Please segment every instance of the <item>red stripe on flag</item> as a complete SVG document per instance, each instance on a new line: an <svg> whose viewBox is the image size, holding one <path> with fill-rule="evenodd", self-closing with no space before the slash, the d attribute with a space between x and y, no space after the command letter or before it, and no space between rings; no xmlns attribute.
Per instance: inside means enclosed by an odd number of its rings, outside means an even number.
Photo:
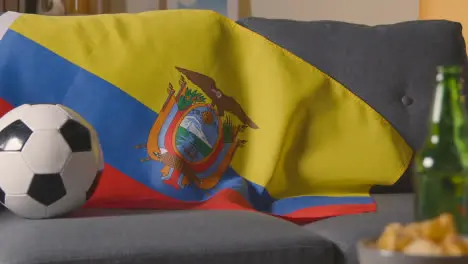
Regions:
<svg viewBox="0 0 468 264"><path fill-rule="evenodd" d="M102 194L94 196L100 198L93 200L93 197L86 205L86 207L99 208L124 209L142 209L165 210L182 210L186 209L199 210L211 210L215 209L222 210L254 210L245 198L241 194L234 190L230 189L225 189L218 192L209 199L202 202L186 202L177 200L160 194L152 190L152 197L150 195L145 198L137 198L137 199L127 196L129 192L125 192L125 197L119 197L114 194L113 197L103 197ZM133 186L134 191L135 190L140 187ZM154 197L158 195L158 199ZM103 184L99 186L105 186Z"/></svg>
<svg viewBox="0 0 468 264"><path fill-rule="evenodd" d="M369 204L354 204L338 205L318 206L310 207L298 210L291 213L283 216L278 216L284 219L300 224L301 223L309 223L331 217L352 214L365 213L374 212L378 209L375 203L371 203Z"/></svg>
<svg viewBox="0 0 468 264"><path fill-rule="evenodd" d="M141 200L154 200L171 203L178 203L179 201L170 197L163 195L140 183L116 169L108 164L105 164L105 166L102 177L96 190L91 199L87 202L86 207L102 207L108 201L119 200L132 201L131 203L137 202L134 197L140 197Z"/></svg>
<svg viewBox="0 0 468 264"><path fill-rule="evenodd" d="M2 116L14 108L14 107L2 98L0 98L0 117Z"/></svg>

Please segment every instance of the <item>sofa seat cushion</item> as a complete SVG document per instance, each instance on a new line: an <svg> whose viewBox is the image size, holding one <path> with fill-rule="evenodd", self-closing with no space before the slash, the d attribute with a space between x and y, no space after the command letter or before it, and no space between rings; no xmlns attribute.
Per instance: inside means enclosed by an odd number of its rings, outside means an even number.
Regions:
<svg viewBox="0 0 468 264"><path fill-rule="evenodd" d="M373 237L377 237L388 223L393 222L407 223L413 221L413 195L409 194L383 194L379 195L373 195L378 207L376 213L357 214L331 218L306 225L305 228L334 242L341 250L342 254L341 259L343 260L336 263L358 264L356 249L356 244L360 239Z"/></svg>
<svg viewBox="0 0 468 264"><path fill-rule="evenodd" d="M302 227L264 214L239 211L208 211L138 212L88 209L80 212L73 218L44 220L28 220L17 217L6 210L0 212L0 264L16 263L58 263L62 264L73 263L130 263L134 264L143 263L159 264L172 263L176 264L191 263L215 264L232 263L287 263L330 264L334 263L334 256L337 251L332 243L311 232L305 231Z"/></svg>

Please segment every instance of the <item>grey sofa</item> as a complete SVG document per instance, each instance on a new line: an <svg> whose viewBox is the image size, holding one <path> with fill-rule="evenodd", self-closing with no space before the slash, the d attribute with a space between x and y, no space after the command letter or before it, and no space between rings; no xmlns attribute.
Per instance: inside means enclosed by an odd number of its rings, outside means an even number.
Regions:
<svg viewBox="0 0 468 264"><path fill-rule="evenodd" d="M177 264L190 263L217 264L260 263L357 264L355 244L358 239L377 235L386 223L393 221L407 222L412 220L411 174L409 170L394 186L378 186L372 189L379 208L376 213L353 215L331 218L300 226L264 214L239 211L137 211L89 209L76 212L74 217L50 220L22 220L5 210L0 212L0 264L63 263L126 263ZM420 147L424 139L427 117L433 89L435 66L442 64L461 64L466 62L466 52L460 24L447 21L418 21L372 27L332 21L306 22L249 18L239 23L291 51L341 82L373 107L392 123L414 149Z"/></svg>

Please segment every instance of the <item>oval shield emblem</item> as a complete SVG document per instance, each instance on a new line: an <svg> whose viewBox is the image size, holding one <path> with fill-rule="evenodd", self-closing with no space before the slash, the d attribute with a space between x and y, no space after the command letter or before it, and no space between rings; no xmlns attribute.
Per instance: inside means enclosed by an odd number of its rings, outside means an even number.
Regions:
<svg viewBox="0 0 468 264"><path fill-rule="evenodd" d="M247 142L238 138L241 132L248 128L258 129L257 125L250 119L240 105L233 98L223 94L216 86L214 80L205 75L182 68L176 67L181 74L177 93L170 82L168 88L168 96L149 134L147 143L137 147L146 148L148 156L143 162L154 160L163 164L160 176L168 186L172 186L177 189L189 186L195 186L201 189L208 190L213 188L217 185L228 168L237 149L244 146ZM237 118L237 122L233 122L233 117ZM186 78L193 84L188 84Z"/></svg>
<svg viewBox="0 0 468 264"><path fill-rule="evenodd" d="M196 105L190 109L182 116L181 121L176 131L175 138L176 151L189 163L200 163L208 159L214 153L219 141L221 127L215 110L208 106L198 106Z"/></svg>

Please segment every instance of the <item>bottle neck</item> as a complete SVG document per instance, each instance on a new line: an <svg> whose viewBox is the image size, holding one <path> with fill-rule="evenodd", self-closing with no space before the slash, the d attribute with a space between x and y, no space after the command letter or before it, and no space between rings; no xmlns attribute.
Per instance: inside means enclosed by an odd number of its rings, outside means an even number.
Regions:
<svg viewBox="0 0 468 264"><path fill-rule="evenodd" d="M445 142L449 141L452 142L457 138L459 138L464 126L466 126L465 111L463 103L463 99L461 93L461 81L459 74L439 73L437 78L437 82L431 120L430 141L434 144L441 142Z"/></svg>

